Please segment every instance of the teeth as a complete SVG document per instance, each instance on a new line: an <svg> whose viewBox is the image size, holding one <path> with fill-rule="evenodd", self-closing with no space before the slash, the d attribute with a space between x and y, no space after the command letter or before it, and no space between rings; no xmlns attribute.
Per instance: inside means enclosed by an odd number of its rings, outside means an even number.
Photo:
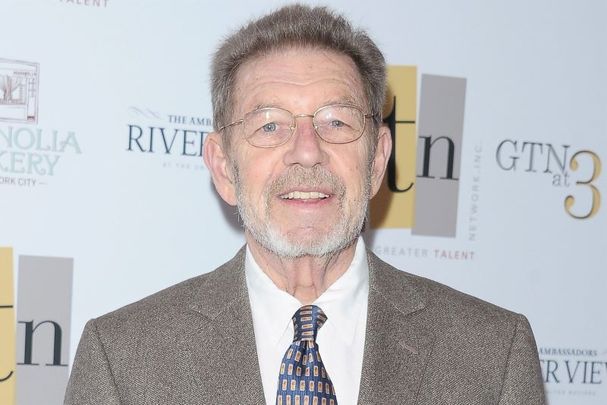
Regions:
<svg viewBox="0 0 607 405"><path fill-rule="evenodd" d="M283 199L295 199L302 200L319 199L323 199L328 197L328 195L320 192L311 191L313 192L295 191L294 191L280 196Z"/></svg>

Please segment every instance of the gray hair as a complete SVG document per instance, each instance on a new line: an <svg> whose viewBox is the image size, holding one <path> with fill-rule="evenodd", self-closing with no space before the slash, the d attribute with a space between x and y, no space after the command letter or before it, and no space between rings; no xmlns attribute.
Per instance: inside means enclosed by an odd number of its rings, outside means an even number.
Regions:
<svg viewBox="0 0 607 405"><path fill-rule="evenodd" d="M324 7L312 7L296 4L283 7L265 16L250 22L224 40L214 55L212 66L212 96L214 127L217 130L230 122L233 110L235 82L238 69L248 60L257 56L268 54L272 51L292 47L302 47L326 49L349 56L353 61L359 71L370 111L374 116L375 131L381 123L381 115L385 97L386 80L385 61L381 52L364 30L353 28L347 20ZM229 137L223 136L224 141L229 147Z"/></svg>

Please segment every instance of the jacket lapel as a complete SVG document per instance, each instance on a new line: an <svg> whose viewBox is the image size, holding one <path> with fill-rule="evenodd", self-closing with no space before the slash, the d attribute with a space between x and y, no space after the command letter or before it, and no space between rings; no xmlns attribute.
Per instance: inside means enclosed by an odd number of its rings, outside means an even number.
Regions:
<svg viewBox="0 0 607 405"><path fill-rule="evenodd" d="M203 286L199 286L197 296L190 308L193 318L193 334L185 343L185 348L191 359L197 388L192 403L235 404L261 404L265 402L259 369L253 325L244 271L244 247L232 260L208 275Z"/></svg>
<svg viewBox="0 0 607 405"><path fill-rule="evenodd" d="M424 308L427 297L422 287L418 285L414 277L408 277L407 282L403 284L403 273L381 261L373 253L368 252L369 262L370 284L365 344L359 399L359 404L384 403L414 404L421 384L426 364L434 342L434 335L425 327L415 320L414 313Z"/></svg>
<svg viewBox="0 0 607 405"><path fill-rule="evenodd" d="M231 261L201 279L201 284L194 287L197 292L188 309L191 323L190 333L179 342L191 366L195 389L183 398L185 403L244 404L260 404L265 403L258 362L253 325L244 271L244 248ZM415 318L414 314L424 308L427 297L423 288L417 284L415 277L409 276L403 284L403 273L381 261L372 253L368 251L370 285L366 334L359 399L359 404L385 403L414 404L422 381L426 363L434 343L434 335Z"/></svg>

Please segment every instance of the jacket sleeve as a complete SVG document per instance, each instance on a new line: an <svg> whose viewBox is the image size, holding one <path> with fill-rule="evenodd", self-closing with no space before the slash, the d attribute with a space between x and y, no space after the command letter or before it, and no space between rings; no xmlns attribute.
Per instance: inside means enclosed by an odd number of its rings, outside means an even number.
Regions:
<svg viewBox="0 0 607 405"><path fill-rule="evenodd" d="M537 349L534 337L528 321L523 315L519 315L519 317L511 345L500 398L499 405L513 405L517 404L538 405L545 405L546 402Z"/></svg>
<svg viewBox="0 0 607 405"><path fill-rule="evenodd" d="M121 405L119 395L105 351L97 331L95 320L90 320L85 326L76 354L66 392L64 401L64 405L96 405L100 404L109 405Z"/></svg>

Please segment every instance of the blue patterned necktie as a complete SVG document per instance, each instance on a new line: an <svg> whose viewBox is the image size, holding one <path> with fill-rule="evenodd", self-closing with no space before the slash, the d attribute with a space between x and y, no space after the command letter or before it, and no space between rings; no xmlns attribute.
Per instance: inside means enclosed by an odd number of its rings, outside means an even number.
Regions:
<svg viewBox="0 0 607 405"><path fill-rule="evenodd" d="M307 305L300 308L293 316L294 330L294 340L286 352L281 363L277 394L276 405L337 405L334 388L320 356L318 346L315 342L318 330L323 325L327 318L321 309L314 305Z"/></svg>

